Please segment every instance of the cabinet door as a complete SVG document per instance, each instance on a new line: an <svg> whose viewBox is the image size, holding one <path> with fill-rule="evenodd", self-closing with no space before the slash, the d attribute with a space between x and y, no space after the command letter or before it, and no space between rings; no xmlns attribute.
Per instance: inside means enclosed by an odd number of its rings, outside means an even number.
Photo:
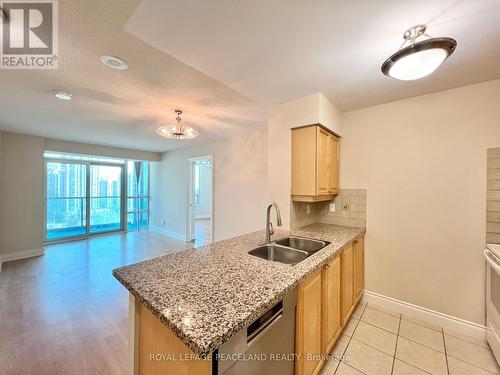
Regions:
<svg viewBox="0 0 500 375"><path fill-rule="evenodd" d="M338 256L326 263L323 273L323 299L322 303L323 315L323 331L324 335L323 350L323 354L328 354L331 350L336 340L342 329L341 324L341 277L340 256Z"/></svg>
<svg viewBox="0 0 500 375"><path fill-rule="evenodd" d="M329 135L328 154L329 154L328 158L329 164L328 168L330 172L329 190L327 191L330 193L337 193L339 190L339 166L340 142L338 138L331 134Z"/></svg>
<svg viewBox="0 0 500 375"><path fill-rule="evenodd" d="M341 257L342 296L341 300L342 318L342 325L345 325L352 312L354 305L354 261L353 246L352 244L342 252Z"/></svg>
<svg viewBox="0 0 500 375"><path fill-rule="evenodd" d="M329 157L329 153L330 133L318 126L317 129L317 146L316 161L317 165L316 172L316 192L318 195L325 194L329 193L330 180Z"/></svg>
<svg viewBox="0 0 500 375"><path fill-rule="evenodd" d="M360 237L359 239L355 241L354 246L354 264L355 262L354 271L355 286L354 289L354 299L355 303L360 299L364 288L364 237Z"/></svg>
<svg viewBox="0 0 500 375"><path fill-rule="evenodd" d="M317 132L315 127L306 127L304 128L292 129L291 136L291 191L292 195L314 196L316 193L316 159L317 137Z"/></svg>
<svg viewBox="0 0 500 375"><path fill-rule="evenodd" d="M321 320L322 314L321 310L322 290L322 285L321 270L318 270L299 285L297 312L296 336L296 349L300 359L296 361L296 373L300 375L308 375L317 373L322 365L321 357L322 349L322 329Z"/></svg>

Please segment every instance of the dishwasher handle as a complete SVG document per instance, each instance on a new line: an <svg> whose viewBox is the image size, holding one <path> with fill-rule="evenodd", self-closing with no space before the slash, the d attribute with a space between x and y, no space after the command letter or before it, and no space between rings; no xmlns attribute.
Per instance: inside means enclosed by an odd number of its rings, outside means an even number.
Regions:
<svg viewBox="0 0 500 375"><path fill-rule="evenodd" d="M251 346L263 336L282 318L283 314L283 302L281 301L265 313L258 319L247 328L247 346Z"/></svg>

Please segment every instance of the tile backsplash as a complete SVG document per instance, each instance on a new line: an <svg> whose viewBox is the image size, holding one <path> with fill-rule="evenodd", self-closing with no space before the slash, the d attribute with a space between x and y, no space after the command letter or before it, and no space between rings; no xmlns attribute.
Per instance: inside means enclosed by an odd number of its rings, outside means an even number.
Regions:
<svg viewBox="0 0 500 375"><path fill-rule="evenodd" d="M355 227L366 227L367 189L341 189L336 197L332 201L311 203L291 202L291 228L296 229L314 223L324 223ZM330 204L335 204L335 212L330 212ZM309 214L307 211L307 206L309 206Z"/></svg>
<svg viewBox="0 0 500 375"><path fill-rule="evenodd" d="M487 243L500 243L500 148L488 149L487 172L487 228L486 239Z"/></svg>

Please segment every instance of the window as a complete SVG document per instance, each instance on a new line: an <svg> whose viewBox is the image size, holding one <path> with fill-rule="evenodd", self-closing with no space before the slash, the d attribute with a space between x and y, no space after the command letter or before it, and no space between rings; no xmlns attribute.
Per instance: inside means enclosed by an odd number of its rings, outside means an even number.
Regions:
<svg viewBox="0 0 500 375"><path fill-rule="evenodd" d="M147 228L149 224L149 164L145 162L138 162L87 156L46 152L44 156L46 160L46 241L54 241L74 237L85 237L92 234L125 229L129 230ZM136 165L140 170L140 175L136 174Z"/></svg>
<svg viewBox="0 0 500 375"><path fill-rule="evenodd" d="M141 162L127 161L127 189L128 193L127 200L127 230L133 230L138 229L138 221L139 223L139 229L147 228L149 224L149 172L149 163Z"/></svg>
<svg viewBox="0 0 500 375"><path fill-rule="evenodd" d="M195 169L194 180L195 178L194 185L194 201L195 205L199 205L200 203L200 165L197 163L195 163Z"/></svg>
<svg viewBox="0 0 500 375"><path fill-rule="evenodd" d="M86 191L87 169L85 164L53 162L47 162L46 167L47 186L46 197L46 240L52 240L64 237L86 235L86 197L87 195Z"/></svg>

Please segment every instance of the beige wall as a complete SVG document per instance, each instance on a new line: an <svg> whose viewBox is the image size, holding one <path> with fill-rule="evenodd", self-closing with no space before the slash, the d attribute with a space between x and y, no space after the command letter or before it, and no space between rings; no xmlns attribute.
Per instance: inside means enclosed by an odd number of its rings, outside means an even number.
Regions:
<svg viewBox="0 0 500 375"><path fill-rule="evenodd" d="M484 323L484 265L482 253L485 246L486 220L486 174L487 148L500 146L500 80L496 80L354 111L342 114L341 171L341 187L346 188L367 188L369 198L367 220L366 285L368 290L478 323Z"/></svg>
<svg viewBox="0 0 500 375"><path fill-rule="evenodd" d="M308 96L272 107L269 111L268 136L268 200L277 202L280 207L284 228L290 228L291 206L291 135L290 128L317 123L321 123L329 128L338 134L341 134L340 125L340 112L321 94L313 94Z"/></svg>
<svg viewBox="0 0 500 375"><path fill-rule="evenodd" d="M44 177L43 154L45 143L44 138L32 136L3 132L1 137L0 156L1 167L0 184L0 254L4 254L24 250L42 249L43 244L43 214Z"/></svg>
<svg viewBox="0 0 500 375"><path fill-rule="evenodd" d="M171 151L164 154L161 163L152 163L151 178L151 225L153 229L160 230L176 237L186 239L188 188L187 182L188 176L188 158L213 155L214 193L213 207L214 237L215 241L258 230L263 229L265 225L265 199L267 172L267 132L255 132L244 136L228 140Z"/></svg>

